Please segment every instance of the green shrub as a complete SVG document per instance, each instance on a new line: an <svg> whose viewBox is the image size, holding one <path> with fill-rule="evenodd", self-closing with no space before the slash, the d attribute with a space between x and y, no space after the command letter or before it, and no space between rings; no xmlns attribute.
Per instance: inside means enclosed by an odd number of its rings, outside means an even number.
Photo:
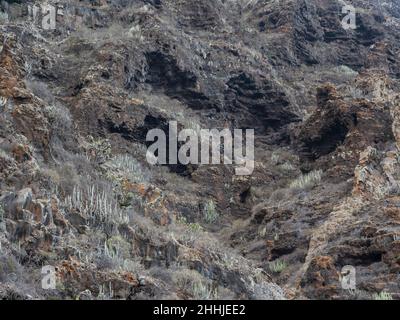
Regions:
<svg viewBox="0 0 400 320"><path fill-rule="evenodd" d="M376 292L373 296L373 300L393 300L392 294L387 292L381 291L383 292L377 293Z"/></svg>
<svg viewBox="0 0 400 320"><path fill-rule="evenodd" d="M179 223L184 225L191 231L195 232L202 231L203 229L201 225L197 223L189 223L185 217L180 217L178 220Z"/></svg>
<svg viewBox="0 0 400 320"><path fill-rule="evenodd" d="M288 162L286 162L281 165L280 165L279 169L280 167L283 171L287 172L290 172L296 170L296 167L292 164Z"/></svg>
<svg viewBox="0 0 400 320"><path fill-rule="evenodd" d="M210 300L217 299L218 295L217 290L213 289L211 285L204 282L194 282L192 285L192 294L195 300Z"/></svg>
<svg viewBox="0 0 400 320"><path fill-rule="evenodd" d="M119 154L109 160L107 163L108 168L112 170L118 176L122 177L127 178L132 182L139 183L144 183L148 182L149 178L151 175L150 171L143 167L135 158L128 154L123 155Z"/></svg>
<svg viewBox="0 0 400 320"><path fill-rule="evenodd" d="M290 188L293 189L306 189L311 188L315 186L321 181L323 172L321 171L323 170L316 170L318 171L313 171L307 174L305 174L299 177L290 183Z"/></svg>
<svg viewBox="0 0 400 320"><path fill-rule="evenodd" d="M3 23L7 23L8 21L8 14L4 12L0 11L0 22ZM1 49L0 52L2 51Z"/></svg>
<svg viewBox="0 0 400 320"><path fill-rule="evenodd" d="M86 157L90 160L101 164L112 158L111 157L112 153L112 149L110 141L107 139L99 138L95 138L92 136L88 136L87 140L82 143L82 146L85 151Z"/></svg>
<svg viewBox="0 0 400 320"><path fill-rule="evenodd" d="M271 160L274 165L277 165L279 163L280 159L280 157L278 153L274 152L273 152L271 156Z"/></svg>
<svg viewBox="0 0 400 320"><path fill-rule="evenodd" d="M219 213L217 211L215 204L212 200L209 200L205 205L203 211L203 217L205 222L210 224L215 222L217 221L219 217Z"/></svg>
<svg viewBox="0 0 400 320"><path fill-rule="evenodd" d="M178 288L187 293L195 300L209 300L218 299L218 292L217 288L214 288L211 281L207 279L202 275L194 270L184 269L176 271L173 277L174 281Z"/></svg>
<svg viewBox="0 0 400 320"><path fill-rule="evenodd" d="M279 260L275 260L277 261L272 262L269 264L269 268L272 272L276 273L280 273L284 271L287 267L287 263L285 261Z"/></svg>
<svg viewBox="0 0 400 320"><path fill-rule="evenodd" d="M3 206L0 202L0 223L3 221L5 213L4 210Z"/></svg>
<svg viewBox="0 0 400 320"><path fill-rule="evenodd" d="M98 185L91 184L93 185L87 185L83 188L75 186L71 195L65 198L63 205L67 210L78 210L84 217L88 219L89 223L94 226L101 226L107 223L129 223L129 217L126 211L119 208L119 204L111 190L103 189Z"/></svg>

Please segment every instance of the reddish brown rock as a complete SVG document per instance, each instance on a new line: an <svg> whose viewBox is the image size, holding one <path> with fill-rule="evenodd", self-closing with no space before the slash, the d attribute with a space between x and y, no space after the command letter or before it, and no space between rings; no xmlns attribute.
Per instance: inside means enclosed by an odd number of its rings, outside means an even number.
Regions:
<svg viewBox="0 0 400 320"><path fill-rule="evenodd" d="M340 286L339 279L339 274L334 265L332 257L326 256L320 256L314 258L311 263L302 281L302 286L307 285L307 291L305 294L310 297L321 299L326 299L331 298L339 294Z"/></svg>

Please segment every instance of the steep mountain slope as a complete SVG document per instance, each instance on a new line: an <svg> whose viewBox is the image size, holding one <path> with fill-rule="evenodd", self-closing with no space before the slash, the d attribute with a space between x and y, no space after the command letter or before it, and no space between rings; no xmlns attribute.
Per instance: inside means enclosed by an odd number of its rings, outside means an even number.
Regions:
<svg viewBox="0 0 400 320"><path fill-rule="evenodd" d="M400 192L399 181L400 114L399 105L400 1L347 1L357 8L356 30L346 30L341 26L343 1L329 0L113 0L79 1L48 1L58 8L56 30L45 30L29 18L28 1L21 3L1 2L0 24L0 297L11 298L151 299L156 298L186 299L191 298L279 299L292 298L325 299L371 298L384 290L399 299L400 239ZM150 166L146 160L146 133L153 128L166 129L170 120L176 120L181 128L255 128L256 166L252 176L235 176L233 166L184 165ZM357 290L343 290L340 281L342 266L356 267ZM41 289L41 267L54 265L57 276L57 289Z"/></svg>

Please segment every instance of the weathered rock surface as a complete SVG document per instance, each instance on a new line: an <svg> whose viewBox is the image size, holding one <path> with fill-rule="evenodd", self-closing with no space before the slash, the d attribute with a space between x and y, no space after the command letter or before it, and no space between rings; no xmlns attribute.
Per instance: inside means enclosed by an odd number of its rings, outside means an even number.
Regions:
<svg viewBox="0 0 400 320"><path fill-rule="evenodd" d="M399 299L400 238L400 134L399 61L400 7L398 1L386 1L381 7L374 1L349 1L358 9L356 30L345 30L341 24L343 2L334 0L243 1L239 0L165 0L87 1L48 1L64 9L57 14L56 30L44 30L28 18L27 5L40 2L1 3L0 10L8 13L8 21L0 19L0 298L11 299L211 299L215 298L248 299L366 299L384 291ZM179 128L254 128L256 133L254 174L245 177L235 176L232 166L150 166L146 161L146 133L152 128L167 129L170 120L178 121ZM342 290L340 279L342 268L348 264L357 270L357 291ZM57 288L48 291L40 287L42 266L54 266L57 278Z"/></svg>

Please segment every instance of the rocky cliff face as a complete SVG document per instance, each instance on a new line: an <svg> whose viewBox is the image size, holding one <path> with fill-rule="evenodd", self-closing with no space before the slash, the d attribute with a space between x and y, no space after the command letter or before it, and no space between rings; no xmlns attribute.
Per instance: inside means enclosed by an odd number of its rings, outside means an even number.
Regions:
<svg viewBox="0 0 400 320"><path fill-rule="evenodd" d="M1 1L0 24L0 297L12 299L58 298L103 299L205 299L222 298L245 299L368 299L385 297L400 298L399 278L400 262L400 95L400 1L347 1L357 9L355 30L341 26L343 1L331 0L212 0L86 0L82 1L48 1L56 11L56 28L46 31L40 24L43 13L34 22L29 7L41 2ZM255 128L255 170L251 176L236 176L233 166L149 165L146 160L146 133L153 128L166 129L170 120L177 121L180 128ZM356 269L357 290L343 290L341 268L350 265ZM42 266L54 266L57 286L47 291L41 287Z"/></svg>

